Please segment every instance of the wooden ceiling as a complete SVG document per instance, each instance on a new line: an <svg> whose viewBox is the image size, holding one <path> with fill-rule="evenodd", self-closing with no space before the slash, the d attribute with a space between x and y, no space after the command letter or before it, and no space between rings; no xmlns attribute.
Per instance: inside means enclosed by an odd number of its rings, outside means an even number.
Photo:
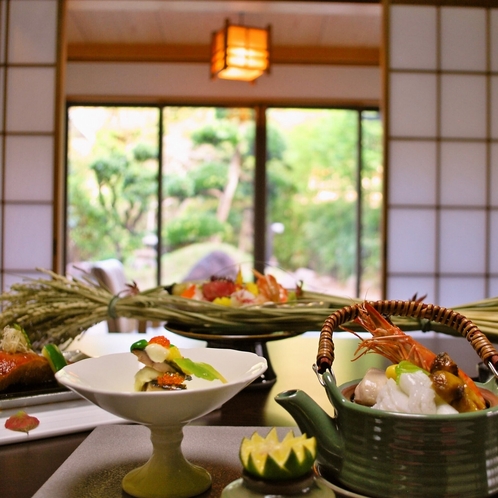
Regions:
<svg viewBox="0 0 498 498"><path fill-rule="evenodd" d="M337 64L378 65L381 40L381 4L374 0L344 2L328 1L265 1L153 0L67 0L66 20L67 50L69 61L209 62L211 33L223 27L226 18L232 22L258 27L272 26L272 60L274 64Z"/></svg>

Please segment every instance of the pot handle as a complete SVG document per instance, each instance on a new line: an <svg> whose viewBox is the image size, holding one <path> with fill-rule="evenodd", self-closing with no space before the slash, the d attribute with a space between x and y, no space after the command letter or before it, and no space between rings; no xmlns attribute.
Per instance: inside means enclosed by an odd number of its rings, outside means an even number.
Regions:
<svg viewBox="0 0 498 498"><path fill-rule="evenodd" d="M498 353L490 341L473 322L458 312L436 305L423 303L418 301L382 300L378 301L365 301L380 313L386 315L409 316L429 321L433 321L453 329L459 333L468 340L483 362L497 379L498 377ZM333 331L338 330L340 326L357 318L360 311L364 309L364 303L359 303L355 305L345 307L336 311L326 319L321 330L316 363L319 374L331 369L334 359Z"/></svg>

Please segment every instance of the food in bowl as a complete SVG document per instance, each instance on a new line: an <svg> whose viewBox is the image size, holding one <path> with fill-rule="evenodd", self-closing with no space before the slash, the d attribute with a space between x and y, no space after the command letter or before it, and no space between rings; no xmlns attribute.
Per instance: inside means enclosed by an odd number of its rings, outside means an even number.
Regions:
<svg viewBox="0 0 498 498"><path fill-rule="evenodd" d="M445 414L477 411L487 408L487 404L482 393L471 378L460 369L447 353L435 354L399 329L366 302L354 321L372 334L372 338L362 339L357 350L356 358L371 351L381 354L394 363L384 372L374 369L369 370L360 383L356 386L353 398L354 402L386 411L429 414ZM344 326L343 329L358 334Z"/></svg>
<svg viewBox="0 0 498 498"><path fill-rule="evenodd" d="M187 388L187 383L194 376L209 381L220 380L223 384L228 381L212 366L203 362L195 362L183 356L178 347L174 346L166 336L156 336L148 341L144 339L133 343L130 350L145 366L135 374L134 391L150 391L181 390Z"/></svg>
<svg viewBox="0 0 498 498"><path fill-rule="evenodd" d="M446 379L445 372L439 371L432 373L426 371L407 361L403 361L396 365L391 365L386 371L375 368L369 369L354 391L354 402L382 410L402 413L425 414L455 414L466 411L471 411L471 399L468 395L461 392L460 388L467 389L461 380L457 380L453 383L444 387L438 383L438 378ZM443 395L437 394L439 389Z"/></svg>

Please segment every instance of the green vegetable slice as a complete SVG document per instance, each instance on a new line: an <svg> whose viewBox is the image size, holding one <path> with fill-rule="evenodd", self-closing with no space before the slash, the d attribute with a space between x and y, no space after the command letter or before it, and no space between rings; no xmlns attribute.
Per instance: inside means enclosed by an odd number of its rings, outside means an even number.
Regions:
<svg viewBox="0 0 498 498"><path fill-rule="evenodd" d="M14 324L13 327L17 330L21 332L29 348L32 348L32 344L30 339L28 335L24 329L18 324Z"/></svg>
<svg viewBox="0 0 498 498"><path fill-rule="evenodd" d="M67 363L58 346L52 344L48 344L43 347L42 351L42 355L47 359L53 371L56 372L58 371L67 365Z"/></svg>
<svg viewBox="0 0 498 498"><path fill-rule="evenodd" d="M427 376L430 373L420 367L406 360L402 360L402 361L398 363L395 367L396 379L397 384L399 381L400 376L404 373L414 373L418 371L420 371L426 374Z"/></svg>
<svg viewBox="0 0 498 498"><path fill-rule="evenodd" d="M140 350L144 350L148 344L148 341L144 339L140 339L142 340L137 341L130 346L130 351L136 350L136 349Z"/></svg>
<svg viewBox="0 0 498 498"><path fill-rule="evenodd" d="M211 381L218 379L225 384L227 381L215 368L210 365L206 363L200 362L195 362L190 359L186 358L177 358L172 361L172 363L176 364L185 374L189 375L193 375L200 378Z"/></svg>

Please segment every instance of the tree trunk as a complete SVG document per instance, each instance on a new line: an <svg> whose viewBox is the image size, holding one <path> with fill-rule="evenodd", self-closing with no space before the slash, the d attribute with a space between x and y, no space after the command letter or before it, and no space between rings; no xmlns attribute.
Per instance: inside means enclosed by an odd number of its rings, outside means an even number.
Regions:
<svg viewBox="0 0 498 498"><path fill-rule="evenodd" d="M236 146L234 153L229 164L228 177L226 186L220 199L217 211L217 219L222 222L226 222L228 218L235 193L238 185L241 172L241 156L239 146Z"/></svg>

